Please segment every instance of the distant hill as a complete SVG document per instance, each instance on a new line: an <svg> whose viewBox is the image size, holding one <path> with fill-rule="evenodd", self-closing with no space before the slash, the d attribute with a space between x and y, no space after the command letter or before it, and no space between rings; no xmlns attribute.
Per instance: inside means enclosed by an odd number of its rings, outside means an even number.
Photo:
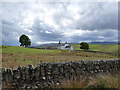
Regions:
<svg viewBox="0 0 120 90"><path fill-rule="evenodd" d="M118 44L118 42L90 42L90 44Z"/></svg>
<svg viewBox="0 0 120 90"><path fill-rule="evenodd" d="M31 46L31 48L40 48L49 47L53 47L58 45L58 43L46 43L48 44L43 44L35 46ZM118 44L118 42L89 42L89 44L100 44L113 45ZM74 42L70 43L67 44L71 45L78 45L80 43ZM62 44L63 44L63 43L62 42Z"/></svg>
<svg viewBox="0 0 120 90"><path fill-rule="evenodd" d="M40 48L49 47L49 46L53 47L58 45L58 43L47 43L49 44L44 44L35 46L31 46L31 48ZM69 45L80 44L76 42L75 42L73 43L68 43ZM62 44L63 44L63 43L62 42Z"/></svg>
<svg viewBox="0 0 120 90"><path fill-rule="evenodd" d="M56 43L47 43L49 44L44 44L35 46L31 46L31 48L40 48L52 46L56 46L58 44Z"/></svg>

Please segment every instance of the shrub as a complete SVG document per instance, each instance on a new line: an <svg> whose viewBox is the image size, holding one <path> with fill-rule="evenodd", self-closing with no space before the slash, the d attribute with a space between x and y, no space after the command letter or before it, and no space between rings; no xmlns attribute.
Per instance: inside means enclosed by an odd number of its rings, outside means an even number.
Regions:
<svg viewBox="0 0 120 90"><path fill-rule="evenodd" d="M85 42L81 42L80 45L80 49L89 50L89 44Z"/></svg>

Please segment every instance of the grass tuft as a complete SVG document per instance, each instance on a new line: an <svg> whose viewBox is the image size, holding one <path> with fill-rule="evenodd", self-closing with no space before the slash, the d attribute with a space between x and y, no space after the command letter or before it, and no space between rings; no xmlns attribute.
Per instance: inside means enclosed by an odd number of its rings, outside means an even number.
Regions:
<svg viewBox="0 0 120 90"><path fill-rule="evenodd" d="M59 84L53 84L53 88L120 88L120 81L119 83L120 78L119 75L114 75L114 76L109 74L105 75L107 74L100 74L94 77L89 77L81 76L83 77L78 76L74 78L76 79L64 80Z"/></svg>
<svg viewBox="0 0 120 90"><path fill-rule="evenodd" d="M97 78L92 78L91 81L88 86L90 88L120 88L120 81L119 83L120 77L117 75L114 76L109 74L107 75L103 74L105 75L99 75L95 77Z"/></svg>

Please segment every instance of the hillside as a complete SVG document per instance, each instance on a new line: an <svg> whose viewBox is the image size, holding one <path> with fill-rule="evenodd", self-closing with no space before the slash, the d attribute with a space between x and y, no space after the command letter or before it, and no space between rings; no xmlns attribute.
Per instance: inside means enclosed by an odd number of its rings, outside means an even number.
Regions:
<svg viewBox="0 0 120 90"><path fill-rule="evenodd" d="M114 45L119 43L117 42L90 42L90 44L103 44Z"/></svg>
<svg viewBox="0 0 120 90"><path fill-rule="evenodd" d="M120 48L120 45L109 45L107 44L105 45L105 44L89 44L89 47L91 51L109 52L108 53L114 53L114 54L117 54L118 53L118 50ZM80 49L80 45L79 44L76 44L76 45L72 45L75 48L75 50L82 50L82 49ZM119 47L119 48L118 47Z"/></svg>

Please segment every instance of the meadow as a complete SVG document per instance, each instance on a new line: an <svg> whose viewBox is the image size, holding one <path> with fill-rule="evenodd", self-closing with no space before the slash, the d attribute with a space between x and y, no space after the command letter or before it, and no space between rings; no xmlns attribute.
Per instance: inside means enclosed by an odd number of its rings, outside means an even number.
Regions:
<svg viewBox="0 0 120 90"><path fill-rule="evenodd" d="M118 54L119 53L118 50L120 49L120 45L111 45L105 44L107 45L103 44L89 44L89 50L94 51L105 52L109 53ZM83 50L81 49L80 49L80 45L78 44L75 45L71 45L76 48L74 49L77 50Z"/></svg>
<svg viewBox="0 0 120 90"><path fill-rule="evenodd" d="M2 67L6 67L13 68L17 66L25 66L29 64L31 64L35 65L42 62L59 62L72 61L89 60L104 60L102 59L106 60L113 59L118 59L118 55L116 54L111 54L95 52L85 52L81 50L78 49L78 45L73 45L77 51L58 50L41 49L26 48L22 47L12 46L1 46L2 54ZM94 50L103 51L104 49L98 45L99 46L95 45L90 45L90 49ZM112 51L117 52L116 45L111 47L113 47L113 48L107 49L112 52L114 52ZM97 48L98 47L100 48ZM114 50L113 49L114 47ZM111 49L113 50L110 50Z"/></svg>

